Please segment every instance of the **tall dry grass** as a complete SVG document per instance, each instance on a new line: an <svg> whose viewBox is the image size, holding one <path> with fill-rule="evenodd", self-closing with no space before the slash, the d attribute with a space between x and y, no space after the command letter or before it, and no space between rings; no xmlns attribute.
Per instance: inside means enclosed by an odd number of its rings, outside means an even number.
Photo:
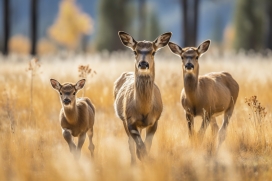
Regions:
<svg viewBox="0 0 272 181"><path fill-rule="evenodd" d="M271 77L272 57L264 58L257 55L246 56L229 54L221 58L215 54L206 54L200 61L200 74L216 71L229 71L240 85L240 92L234 113L229 124L226 139L216 156L211 156L212 145L209 127L206 133L203 144L197 147L190 144L185 116L179 100L183 82L181 70L181 61L168 51L156 54L156 82L162 93L164 108L149 156L150 160L145 163L138 162L137 166L131 167L127 138L121 122L115 115L113 107L113 83L123 71L132 71L134 67L133 55L126 53L105 54L86 56L80 55L63 58L62 56L52 56L42 57L39 62L41 66L38 73L33 77L33 95L30 96L31 86L31 73L26 71L30 59L13 56L6 58L1 57L0 70L0 180L110 180L114 181L127 180L137 181L144 180L233 180L272 180L272 174L272 90L272 81ZM80 79L78 75L78 65L88 65L98 73L87 81L85 96L89 97L95 105L97 110L94 128L95 157L92 161L88 148L87 139L82 150L82 156L79 161L75 161L61 133L58 117L61 106L58 95L51 87L49 79L54 78L62 82L75 82ZM245 101L245 97L249 98L255 94L258 100L267 112L266 116L256 123L253 110ZM32 96L33 108L32 119L29 119L31 100ZM200 118L196 118L195 130L200 127ZM217 122L221 124L222 116L217 118Z"/></svg>

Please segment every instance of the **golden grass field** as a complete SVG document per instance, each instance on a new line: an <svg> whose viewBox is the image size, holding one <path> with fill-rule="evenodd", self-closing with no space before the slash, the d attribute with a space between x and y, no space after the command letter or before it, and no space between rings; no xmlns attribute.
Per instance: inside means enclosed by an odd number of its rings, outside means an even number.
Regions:
<svg viewBox="0 0 272 181"><path fill-rule="evenodd" d="M211 156L212 145L209 127L201 145L196 147L191 145L188 136L187 122L180 101L180 93L183 86L183 79L181 70L181 60L166 48L156 55L156 82L161 91L164 107L149 155L150 159L144 163L138 162L136 166L130 167L130 155L128 147L128 139L121 121L115 114L113 106L113 83L123 71L133 71L134 63L132 53L123 53L69 56L65 58L61 56L51 56L43 57L38 61L41 65L33 78L33 88L31 93L31 71L26 71L30 58L12 55L8 58L1 57L0 63L0 180L58 180L137 181L220 180L252 180L257 181L272 180L272 56L264 58L258 55L227 54L222 58L211 50L200 59L200 74L216 71L229 71L240 85L240 91L233 115L228 126L227 137L217 155ZM58 94L50 85L49 79L53 78L61 82L75 82L79 80L78 65L88 65L98 73L87 79L85 96L89 97L96 107L96 115L94 129L95 156L92 161L88 147L87 137L82 150L82 155L79 161L75 161L62 135L58 117L61 106ZM249 98L255 94L267 113L264 118L245 103L245 97ZM195 129L199 128L201 122L200 118L196 118ZM217 121L221 126L222 116L218 116ZM80 90L78 97L83 94ZM31 96L33 105L31 106ZM31 115L31 107L33 111Z"/></svg>

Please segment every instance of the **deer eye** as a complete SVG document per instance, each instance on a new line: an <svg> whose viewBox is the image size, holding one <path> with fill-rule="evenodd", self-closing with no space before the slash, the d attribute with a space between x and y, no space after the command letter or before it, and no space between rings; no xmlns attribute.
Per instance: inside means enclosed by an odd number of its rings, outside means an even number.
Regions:
<svg viewBox="0 0 272 181"><path fill-rule="evenodd" d="M137 53L138 52L134 51L134 55L137 55Z"/></svg>
<svg viewBox="0 0 272 181"><path fill-rule="evenodd" d="M75 95L77 93L75 92L72 94Z"/></svg>
<svg viewBox="0 0 272 181"><path fill-rule="evenodd" d="M61 95L62 95L61 91L60 94Z"/></svg>
<svg viewBox="0 0 272 181"><path fill-rule="evenodd" d="M154 56L156 52L154 52L153 51L152 56Z"/></svg>
<svg viewBox="0 0 272 181"><path fill-rule="evenodd" d="M197 55L196 59L198 60L199 57Z"/></svg>

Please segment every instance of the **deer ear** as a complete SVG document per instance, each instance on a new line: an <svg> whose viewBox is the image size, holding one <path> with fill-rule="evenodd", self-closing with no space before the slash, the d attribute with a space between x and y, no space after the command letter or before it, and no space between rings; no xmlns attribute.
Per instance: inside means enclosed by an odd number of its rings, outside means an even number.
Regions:
<svg viewBox="0 0 272 181"><path fill-rule="evenodd" d="M155 46L156 51L163 47L167 45L172 35L172 33L170 32L166 32L168 33L165 33L156 38L153 42Z"/></svg>
<svg viewBox="0 0 272 181"><path fill-rule="evenodd" d="M205 53L208 49L211 41L209 40L207 40L205 41L199 45L197 49L200 56Z"/></svg>
<svg viewBox="0 0 272 181"><path fill-rule="evenodd" d="M82 79L78 81L74 86L76 90L82 89L84 87L86 80L87 79Z"/></svg>
<svg viewBox="0 0 272 181"><path fill-rule="evenodd" d="M53 88L59 91L60 90L62 86L61 85L58 81L54 79L50 79L51 84Z"/></svg>
<svg viewBox="0 0 272 181"><path fill-rule="evenodd" d="M183 51L181 47L176 44L172 42L170 42L169 41L168 46L173 53L179 56L181 55Z"/></svg>
<svg viewBox="0 0 272 181"><path fill-rule="evenodd" d="M134 40L134 38L125 32L121 31L119 31L118 34L120 39L123 44L124 45L132 49L133 50L135 49L137 42L138 41Z"/></svg>

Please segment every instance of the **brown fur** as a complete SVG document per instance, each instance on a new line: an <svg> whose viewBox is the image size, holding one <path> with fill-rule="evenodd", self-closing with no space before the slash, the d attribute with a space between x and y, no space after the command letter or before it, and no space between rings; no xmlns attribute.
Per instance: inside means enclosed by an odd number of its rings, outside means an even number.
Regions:
<svg viewBox="0 0 272 181"><path fill-rule="evenodd" d="M76 92L84 86L85 80L84 79L80 80L77 84L73 85L72 83L64 83L63 85L59 84L55 79L51 79L51 83L53 88L57 90L60 94L61 104L62 104L62 108L60 112L60 118L59 116L61 126L63 131L63 135L69 146L71 152L74 154L75 158L79 158L81 153L81 149L85 140L86 134L87 132L89 139L89 150L91 151L91 155L93 156L94 146L92 142L93 130L94 121L95 117L95 108L91 102L89 98L85 97L81 98L76 98ZM79 137L77 146L73 143L72 137ZM65 105L64 99L69 99L70 101L69 105ZM83 80L84 82L79 82ZM77 85L79 87L77 90Z"/></svg>
<svg viewBox="0 0 272 181"><path fill-rule="evenodd" d="M157 127L157 123L160 117L163 108L161 96L159 89L154 82L155 76L155 72L154 53L160 48L166 45L171 37L170 33L163 34L153 42L145 41L137 42L129 35L123 32L118 32L122 43L132 49L135 53L135 72L124 73L118 78L114 84L114 96L115 100L114 105L116 113L123 122L126 131L129 137L129 146L131 154L131 162L135 163L136 159L135 150L135 142L136 144L138 158L141 159L145 157L151 146L153 137ZM145 143L142 141L140 133L143 128L146 128L146 136ZM147 70L139 68L142 61L148 62L148 68Z"/></svg>
<svg viewBox="0 0 272 181"><path fill-rule="evenodd" d="M169 41L169 47L173 53L181 56L183 63L183 68L184 88L181 94L181 101L182 105L186 112L186 116L188 123L189 132L189 136L193 136L194 132L193 128L194 124L194 116L201 116L203 120L198 136L201 141L206 129L210 122L212 123L212 128L213 136L215 136L218 130L218 125L217 125L215 117L221 114L224 114L223 124L219 131L218 148L224 140L226 135L226 131L228 123L233 111L238 95L239 91L239 87L238 83L234 80L230 74L226 72L215 72L199 76L199 68L198 59L201 55L207 51L210 43L210 41L205 41L197 48L193 47L181 48L177 45ZM191 64L195 67L191 70L186 69L186 65Z"/></svg>

